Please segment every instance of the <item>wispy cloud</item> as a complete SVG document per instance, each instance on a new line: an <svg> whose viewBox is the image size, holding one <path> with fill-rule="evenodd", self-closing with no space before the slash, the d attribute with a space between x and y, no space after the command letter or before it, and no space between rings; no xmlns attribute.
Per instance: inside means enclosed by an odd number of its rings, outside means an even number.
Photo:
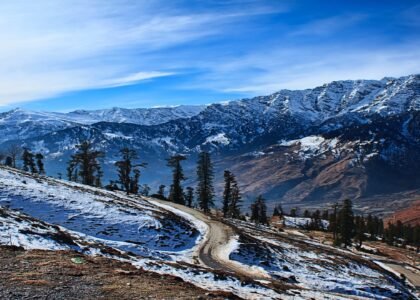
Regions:
<svg viewBox="0 0 420 300"><path fill-rule="evenodd" d="M418 73L420 69L420 55L418 51L420 43L407 43L396 47L362 48L348 46L347 50L329 45L320 45L309 48L299 47L284 49L280 47L267 51L230 59L223 63L210 67L212 70L200 77L192 87L197 88L209 88L231 92L258 95L270 93L283 89L303 89L315 87L339 79L380 79L386 76L401 76Z"/></svg>
<svg viewBox="0 0 420 300"><path fill-rule="evenodd" d="M343 14L345 15L334 16L326 18L320 19L315 20L304 24L295 29L296 30L291 31L290 35L295 36L307 35L324 36L329 35L350 27L358 23L367 18L367 15L357 14Z"/></svg>
<svg viewBox="0 0 420 300"><path fill-rule="evenodd" d="M224 25L236 19L251 15L269 13L269 10L228 10L224 12L217 10L211 10L188 12L171 5L165 1L77 1L28 1L19 0L1 4L0 15L0 40L2 44L0 50L0 106L55 96L63 93L85 89L112 87L137 83L144 80L173 75L176 71L170 70L162 63L151 63L159 60L157 56L165 55L161 51L206 37L216 35L223 30Z"/></svg>
<svg viewBox="0 0 420 300"><path fill-rule="evenodd" d="M54 97L70 92L126 86L144 81L160 93L165 89L167 93L163 98L172 96L171 92L181 90L182 97L193 89L196 96L203 91L220 95L241 94L265 94L284 88L308 88L336 79L379 78L386 76L397 76L420 72L419 37L415 30L405 33L418 25L417 5L408 10L406 5L398 11L387 10L385 16L370 10L351 9L335 13L322 11L316 15L307 13L311 9L308 2L300 7L286 4L294 1L249 0L175 1L154 0L148 1L124 0L68 0L64 1L46 0L35 1L15 0L0 4L0 106ZM165 80L171 83L172 87L153 86ZM387 28L378 27L375 22L383 22ZM135 99L137 95L131 94L126 99Z"/></svg>

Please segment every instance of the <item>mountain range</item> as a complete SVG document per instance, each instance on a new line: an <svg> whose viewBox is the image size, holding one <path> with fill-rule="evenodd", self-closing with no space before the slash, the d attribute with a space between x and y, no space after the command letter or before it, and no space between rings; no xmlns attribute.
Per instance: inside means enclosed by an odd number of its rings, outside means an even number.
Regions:
<svg viewBox="0 0 420 300"><path fill-rule="evenodd" d="M185 106L143 109L127 109L117 108L93 111L80 110L68 113L34 112L17 109L0 114L0 149L5 149L12 143L27 146L46 155L47 171L54 176L59 172L64 173L66 161L79 142L86 139L93 141L98 148L106 152L104 164L107 180L115 177L112 165L116 159L120 148L126 146L136 149L142 160L149 163L149 167L143 172L142 180L153 186L169 183L169 169L165 166L167 157L175 153L184 153L189 159L184 163L188 179L186 184L193 185L195 176L194 167L196 154L202 150L211 151L215 165L216 190L220 193L223 169L229 168L237 175L245 200L249 201L258 194L265 196L271 206L281 203L286 207L319 208L347 198L353 199L357 209L380 214L388 214L400 208L404 208L420 198L420 75L411 75L399 78L385 78L381 80L357 80L335 81L316 88L296 91L282 90L271 95L201 106Z"/></svg>

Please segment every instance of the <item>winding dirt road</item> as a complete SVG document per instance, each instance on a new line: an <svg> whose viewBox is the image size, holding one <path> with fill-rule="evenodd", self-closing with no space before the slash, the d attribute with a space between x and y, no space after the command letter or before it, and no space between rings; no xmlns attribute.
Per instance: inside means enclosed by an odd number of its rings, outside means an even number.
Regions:
<svg viewBox="0 0 420 300"><path fill-rule="evenodd" d="M235 274L251 278L254 280L266 280L271 278L267 273L260 269L250 267L229 259L229 255L232 249L232 244L236 242L236 237L232 228L220 222L197 210L167 201L158 200L149 198L148 201L161 207L169 206L186 213L201 221L207 225L207 233L196 248L195 250L194 257L202 265L217 270L231 272Z"/></svg>

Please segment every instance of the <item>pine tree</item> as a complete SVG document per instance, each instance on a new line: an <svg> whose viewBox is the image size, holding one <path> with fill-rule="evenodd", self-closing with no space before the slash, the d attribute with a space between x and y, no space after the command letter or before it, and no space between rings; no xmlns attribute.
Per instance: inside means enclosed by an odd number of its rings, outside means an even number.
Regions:
<svg viewBox="0 0 420 300"><path fill-rule="evenodd" d="M334 203L333 207L333 211L329 216L329 225L328 230L333 233L333 237L334 245L338 245L339 243L338 235L339 229L339 224L338 207L338 203Z"/></svg>
<svg viewBox="0 0 420 300"><path fill-rule="evenodd" d="M325 220L329 220L329 213L328 209L327 209L323 211L322 215L322 219Z"/></svg>
<svg viewBox="0 0 420 300"><path fill-rule="evenodd" d="M222 210L225 218L229 217L230 218L240 218L240 209L241 197L239 189L238 184L234 175L234 174L227 170L224 170L224 179L225 183L223 195L223 206Z"/></svg>
<svg viewBox="0 0 420 300"><path fill-rule="evenodd" d="M41 174L45 174L45 170L43 161L44 157L41 153L37 153L35 156L36 160L36 162L38 169L38 173Z"/></svg>
<svg viewBox="0 0 420 300"><path fill-rule="evenodd" d="M344 244L344 246L351 246L351 239L353 235L354 229L354 217L352 208L352 204L351 200L347 199L345 200L344 200L342 209L340 211L340 242Z"/></svg>
<svg viewBox="0 0 420 300"><path fill-rule="evenodd" d="M374 219L371 214L369 214L366 219L366 231L369 235L369 239L372 240L376 239L375 238L376 230L375 226Z"/></svg>
<svg viewBox="0 0 420 300"><path fill-rule="evenodd" d="M365 239L365 233L366 229L365 222L364 218L360 216L356 216L355 219L356 241L357 239L358 244L357 247L360 248L361 248L362 244Z"/></svg>
<svg viewBox="0 0 420 300"><path fill-rule="evenodd" d="M169 198L169 200L176 203L185 205L185 202L183 190L181 183L186 179L183 173L183 170L180 162L186 159L186 157L182 155L174 155L167 160L168 162L168 166L172 168L173 172L172 171L173 182L171 186Z"/></svg>
<svg viewBox="0 0 420 300"><path fill-rule="evenodd" d="M130 193L134 194L138 194L139 192L139 182L141 174L141 172L139 168L135 168L132 172L134 174L133 176L130 180ZM144 167L146 164L144 163L137 166L141 167L140 166Z"/></svg>
<svg viewBox="0 0 420 300"><path fill-rule="evenodd" d="M231 186L232 191L231 194L231 199L229 207L228 213L231 218L235 218L237 219L241 217L241 207L242 199L239 188L235 178L234 177L232 188Z"/></svg>
<svg viewBox="0 0 420 300"><path fill-rule="evenodd" d="M11 156L7 156L5 161L5 165L9 167L13 167L13 160Z"/></svg>
<svg viewBox="0 0 420 300"><path fill-rule="evenodd" d="M197 168L198 183L196 191L198 198L199 207L206 213L210 212L210 208L214 205L213 198L214 198L213 181L213 168L210 157L210 154L206 152L200 152L199 156Z"/></svg>
<svg viewBox="0 0 420 300"><path fill-rule="evenodd" d="M296 217L297 215L297 208L291 208L290 211L290 213L289 213L291 217Z"/></svg>
<svg viewBox="0 0 420 300"><path fill-rule="evenodd" d="M93 145L88 141L85 141L80 144L76 145L77 151L74 155L71 156L71 160L69 161L67 171L69 179L72 178L76 179L80 176L82 183L87 185L94 186L100 186L100 181L102 174L101 168L98 159L104 156L103 152L99 151L93 149Z"/></svg>
<svg viewBox="0 0 420 300"><path fill-rule="evenodd" d="M29 172L29 166L30 162L29 161L30 157L29 150L26 148L25 147L22 155L23 166L22 167L23 171L28 172Z"/></svg>
<svg viewBox="0 0 420 300"><path fill-rule="evenodd" d="M282 217L283 215L283 209L281 205L282 204L279 204L275 206L273 212L273 216L277 216Z"/></svg>
<svg viewBox="0 0 420 300"><path fill-rule="evenodd" d="M23 166L23 170L27 172L36 173L38 172L36 168L36 165L34 159L34 155L28 148L24 148L23 155L22 153Z"/></svg>
<svg viewBox="0 0 420 300"><path fill-rule="evenodd" d="M232 199L232 184L233 176L231 172L225 169L224 174L224 180L225 186L224 184L223 199L223 205L222 209L223 215L227 219L228 215L230 203Z"/></svg>
<svg viewBox="0 0 420 300"><path fill-rule="evenodd" d="M167 186L163 185L159 185L159 187L157 193L158 197L161 199L166 199L165 194L165 187Z"/></svg>
<svg viewBox="0 0 420 300"><path fill-rule="evenodd" d="M78 180L78 175L77 165L76 161L70 160L66 169L67 173L67 177L69 181L72 181L77 182Z"/></svg>
<svg viewBox="0 0 420 300"><path fill-rule="evenodd" d="M268 224L267 211L267 209L264 198L260 194L255 201L251 206L251 221L253 221L257 224Z"/></svg>
<svg viewBox="0 0 420 300"><path fill-rule="evenodd" d="M194 189L191 187L187 187L186 190L187 191L185 195L185 198L186 204L188 207L192 207L193 206L194 196Z"/></svg>
<svg viewBox="0 0 420 300"><path fill-rule="evenodd" d="M125 147L120 150L121 159L114 164L117 168L119 180L123 190L127 193L127 195L131 193L136 194L139 192L139 181L141 173L140 168L146 167L146 163L137 163L133 162L139 158L135 150Z"/></svg>

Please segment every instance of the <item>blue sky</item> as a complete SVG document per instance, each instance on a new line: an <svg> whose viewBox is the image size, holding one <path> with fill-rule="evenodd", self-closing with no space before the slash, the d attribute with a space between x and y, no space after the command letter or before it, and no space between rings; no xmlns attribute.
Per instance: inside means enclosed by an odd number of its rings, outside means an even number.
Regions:
<svg viewBox="0 0 420 300"><path fill-rule="evenodd" d="M266 94L285 88L292 89L310 88L333 80L348 79L379 79L385 76L400 76L420 72L420 5L418 1L330 1L317 0L287 1L241 0L185 1L142 0L37 1L15 0L0 4L0 101L0 111L22 106L26 109L64 111L116 107L147 107L186 104L202 104Z"/></svg>

